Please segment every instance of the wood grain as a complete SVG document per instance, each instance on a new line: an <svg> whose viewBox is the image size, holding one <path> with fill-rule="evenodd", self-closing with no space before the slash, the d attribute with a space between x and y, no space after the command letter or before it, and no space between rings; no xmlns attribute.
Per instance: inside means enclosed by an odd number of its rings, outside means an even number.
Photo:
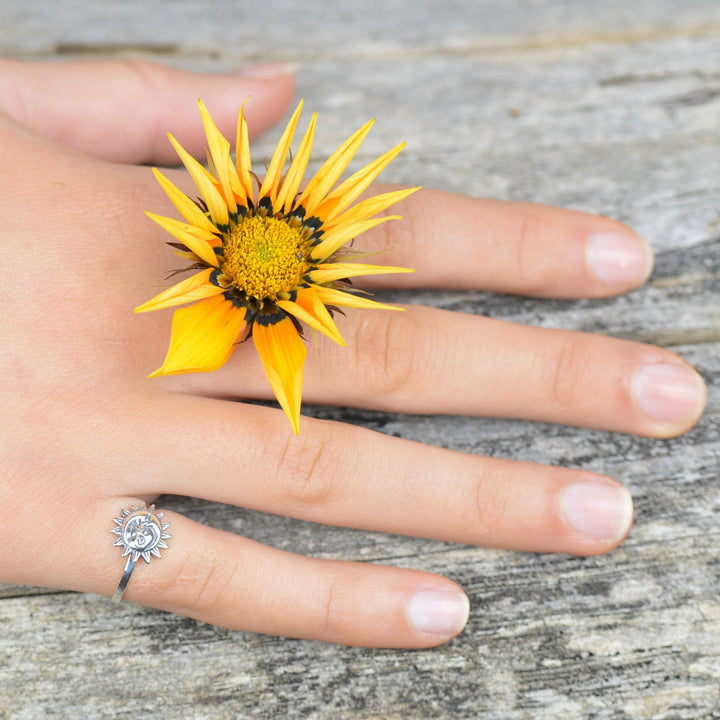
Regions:
<svg viewBox="0 0 720 720"><path fill-rule="evenodd" d="M207 523L297 552L422 568L451 576L467 588L473 608L468 628L458 640L438 650L406 652L353 649L232 632L130 605L116 607L103 598L0 584L0 719L136 717L153 713L160 718L311 718L339 720L418 718L665 720L720 718L720 482L717 475L720 446L720 6L713 0L651 0L594 2L513 0L387 0L230 3L226 0L26 2L3 0L0 10L0 54L21 59L142 55L197 69L221 69L253 61L299 60L299 92L321 115L315 160L335 147L363 119L376 115L378 123L363 151L368 157L405 138L409 147L388 172L387 179L506 199L547 202L607 214L632 225L652 242L659 256L649 286L615 300L565 302L459 292L399 292L401 299L537 325L577 329L660 343L682 353L710 383L709 410L696 428L683 438L661 441L515 421L413 416L319 408L311 412L457 450L595 469L625 480L636 499L637 523L623 548L607 556L587 559L513 553L313 525L183 498L167 498L164 505ZM268 154L276 135L272 133L256 145L256 152Z"/></svg>

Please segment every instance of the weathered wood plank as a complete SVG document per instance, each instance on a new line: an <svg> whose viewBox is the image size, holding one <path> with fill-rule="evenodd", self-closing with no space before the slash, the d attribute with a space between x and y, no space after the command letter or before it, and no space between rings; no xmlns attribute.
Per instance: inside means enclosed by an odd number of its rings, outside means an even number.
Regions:
<svg viewBox="0 0 720 720"><path fill-rule="evenodd" d="M605 333L673 346L699 368L711 385L708 412L697 428L681 439L661 441L514 421L400 415L322 408L310 411L413 439L470 452L595 469L626 480L636 500L637 524L622 549L606 557L585 559L519 554L314 525L182 498L168 498L165 504L196 519L298 552L422 568L448 574L466 587L474 607L468 629L456 642L438 650L413 652L359 650L236 633L96 597L0 585L0 718L31 720L42 717L110 718L157 711L165 718L477 718L517 720L528 718L679 719L720 718L720 565L718 454L720 450L720 243L720 5L710 0L579 3L566 0L455 3L427 0L351 3L231 3L220 0L36 3L3 0L0 10L0 53L23 58L143 54L199 69L220 68L257 59L300 59L299 91L322 115L315 157L319 160L367 116L379 117L364 157L405 138L410 146L388 173L388 179L516 200L534 200L608 213L638 228L660 252L650 286L619 299L573 303L456 292L397 293L404 300L532 324ZM269 153L274 135L257 143L257 153Z"/></svg>

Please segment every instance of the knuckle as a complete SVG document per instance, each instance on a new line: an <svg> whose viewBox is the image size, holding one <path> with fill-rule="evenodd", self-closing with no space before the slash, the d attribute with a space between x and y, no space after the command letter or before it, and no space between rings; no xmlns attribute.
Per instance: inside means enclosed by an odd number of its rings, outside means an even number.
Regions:
<svg viewBox="0 0 720 720"><path fill-rule="evenodd" d="M323 608L319 621L318 634L320 638L335 642L340 642L349 637L353 624L354 619L349 611L350 605L347 600L348 596L348 577L341 577L336 573L331 573L323 589L324 601L319 607Z"/></svg>
<svg viewBox="0 0 720 720"><path fill-rule="evenodd" d="M186 555L165 580L164 587L155 589L163 593L171 594L183 604L195 610L210 609L216 612L228 597L232 597L233 593L228 592L228 588L236 582L240 565L237 556L234 560L220 546L208 539L201 547L195 548L193 552Z"/></svg>
<svg viewBox="0 0 720 720"><path fill-rule="evenodd" d="M411 312L397 313L393 312L374 315L367 312L357 326L355 346L356 372L359 387L363 388L364 394L379 399L402 396L412 392L414 373L413 353L411 349L423 335Z"/></svg>
<svg viewBox="0 0 720 720"><path fill-rule="evenodd" d="M338 479L348 473L349 455L347 445L344 441L344 434L322 431L307 434L302 438L294 435L287 440L279 452L275 486L281 502L296 506L313 507L326 506L332 503L340 486Z"/></svg>
<svg viewBox="0 0 720 720"><path fill-rule="evenodd" d="M498 466L491 466L484 469L476 482L475 495L475 513L474 524L481 536L488 536L497 530L502 524L507 513L507 489L509 480L507 472Z"/></svg>
<svg viewBox="0 0 720 720"><path fill-rule="evenodd" d="M372 240L374 246L402 254L405 257L413 257L422 234L416 232L417 225L426 225L426 218L421 219L417 218L423 207L406 198L379 213L380 216L397 215L401 217L383 223L369 231L368 235Z"/></svg>
<svg viewBox="0 0 720 720"><path fill-rule="evenodd" d="M548 267L548 258L543 239L548 233L545 221L533 214L529 213L523 217L516 243L516 272L521 281L524 294L533 296L546 295L552 288L552 267Z"/></svg>
<svg viewBox="0 0 720 720"><path fill-rule="evenodd" d="M582 401L586 388L584 382L593 364L593 354L585 339L567 334L561 342L560 348L555 351L556 355L553 364L549 399L551 406L562 411L573 409ZM594 395L591 401L595 402L598 399Z"/></svg>
<svg viewBox="0 0 720 720"><path fill-rule="evenodd" d="M134 76L139 85L150 92L156 89L162 76L170 73L170 70L166 70L158 64L145 58L134 57L120 59L118 67L125 69L128 75Z"/></svg>

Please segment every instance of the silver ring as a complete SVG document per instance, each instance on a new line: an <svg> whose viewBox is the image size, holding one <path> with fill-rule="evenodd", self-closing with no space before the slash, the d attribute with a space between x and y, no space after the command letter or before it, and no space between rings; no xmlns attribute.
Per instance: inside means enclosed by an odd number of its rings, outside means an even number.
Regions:
<svg viewBox="0 0 720 720"><path fill-rule="evenodd" d="M122 557L128 557L120 582L112 598L113 602L120 602L124 594L137 561L141 557L146 563L150 563L151 556L161 557L159 548L168 548L165 540L171 537L166 531L170 524L162 521L163 512L156 512L154 504L147 508L144 504L140 507L134 506L123 509L120 517L113 520L117 526L110 531L119 537L112 545L123 547Z"/></svg>

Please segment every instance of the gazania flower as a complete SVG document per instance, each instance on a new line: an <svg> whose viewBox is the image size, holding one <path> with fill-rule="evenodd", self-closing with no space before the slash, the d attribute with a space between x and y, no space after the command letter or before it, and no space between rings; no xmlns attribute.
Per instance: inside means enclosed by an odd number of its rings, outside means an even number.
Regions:
<svg viewBox="0 0 720 720"><path fill-rule="evenodd" d="M273 154L262 183L252 171L247 126L241 109L237 127L236 162L232 161L229 143L218 130L201 101L200 110L208 144L208 169L191 157L171 135L170 139L201 195L193 201L157 170L153 172L184 220L146 214L174 237L177 254L191 261L183 270L195 273L135 309L142 312L194 303L174 312L170 345L163 365L149 376L216 370L228 360L237 343L252 337L271 387L297 434L306 349L302 334L303 323L344 346L332 312L343 307L397 309L374 301L354 290L350 278L383 273L412 272L407 269L352 262L358 252L346 247L360 233L399 216L377 214L418 189L402 189L355 201L403 148L399 145L337 184L372 126L371 120L346 140L301 189L315 130L315 113L293 158L290 147L302 107L302 101L293 114Z"/></svg>

